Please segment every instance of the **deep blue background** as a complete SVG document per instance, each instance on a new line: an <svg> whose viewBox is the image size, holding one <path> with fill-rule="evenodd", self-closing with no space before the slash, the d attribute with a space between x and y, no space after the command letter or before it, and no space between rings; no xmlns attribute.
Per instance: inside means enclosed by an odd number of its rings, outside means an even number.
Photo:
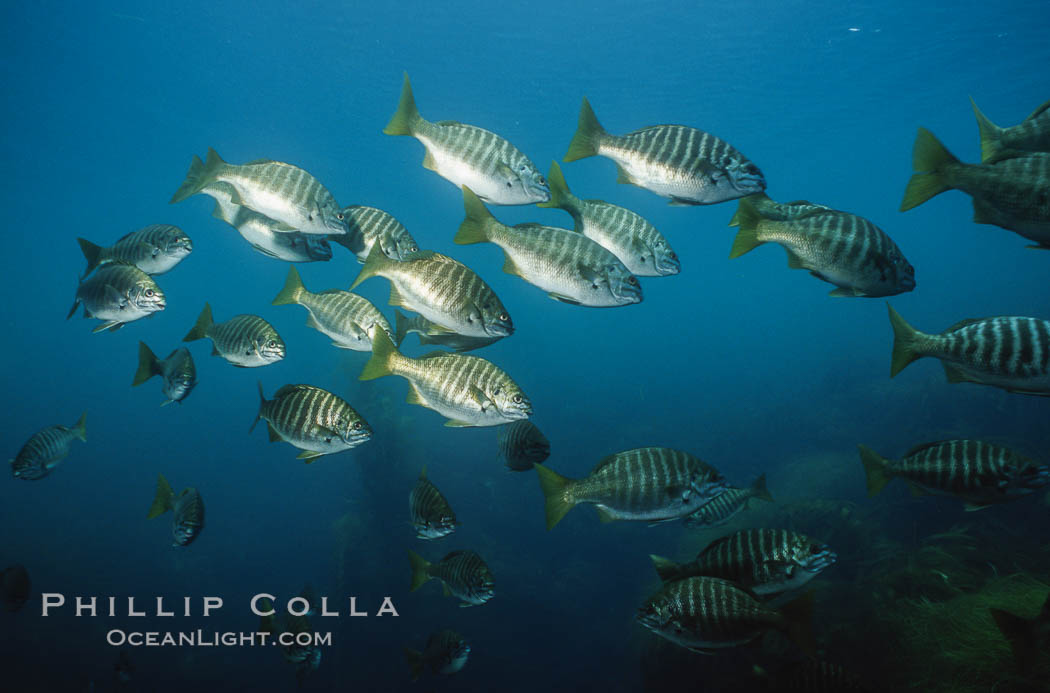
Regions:
<svg viewBox="0 0 1050 693"><path fill-rule="evenodd" d="M0 620L0 658L5 675L45 690L109 690L114 652L102 638L108 628L253 630L247 598L264 590L289 598L308 581L334 602L354 593L371 611L390 594L401 617L314 621L336 639L307 689L410 690L400 647L421 647L430 631L451 626L469 637L475 652L462 675L438 685L447 690L636 689L638 644L650 637L632 622L635 607L655 586L646 553L680 554L681 526L601 525L587 509L574 510L551 534L544 531L541 495L532 474L507 474L495 458L495 430L443 428L436 413L403 404L404 381L356 382L366 354L341 352L304 324L303 308L271 306L288 266L255 253L211 214L210 197L168 205L192 157L212 146L231 163L266 157L299 164L322 180L342 204L368 204L394 213L424 247L450 254L478 271L510 308L518 332L480 354L507 370L534 401L535 421L552 441L551 468L580 477L604 454L645 444L691 450L741 485L765 470L778 500L822 496L861 499L865 483L853 447L862 440L888 456L942 435L996 438L1040 454L1048 448L1050 402L968 385L948 386L935 360L921 361L889 381L891 334L884 301L830 299L830 286L787 268L782 250L769 246L729 262L734 204L676 209L646 191L616 184L613 163L596 157L562 167L574 193L630 206L661 229L682 259L681 276L643 280L645 303L608 311L552 303L537 289L501 272L497 247L452 244L463 211L458 190L420 165L424 150L415 140L382 135L407 70L423 117L461 120L505 135L544 170L566 151L584 94L611 133L663 122L691 124L727 139L763 169L775 200L804 198L864 215L891 234L916 269L917 290L891 301L919 329L938 331L962 318L1006 314L1048 317L1048 253L1030 251L1015 233L972 223L969 199L951 191L907 214L897 213L917 125L927 126L964 161L980 156L970 96L1000 125L1016 124L1050 95L1046 2L907 2L579 3L201 3L175 3L19 3L0 10L4 242L3 447L11 458L32 431L88 413L88 439L45 481L2 483L0 562L27 565L35 590L88 595L221 595L227 606L212 619L40 619L39 600ZM90 335L91 322L63 319L83 267L75 236L104 244L151 222L177 224L195 240L194 254L159 281L169 299L165 312L112 334ZM211 357L207 341L191 345L202 381L184 405L162 408L158 381L131 390L140 338L162 357L178 345L207 300L218 320L249 311L272 321L288 344L288 358L276 365L248 372ZM376 438L359 450L304 467L291 447L246 432L257 409L256 378L269 394L287 382L310 382L346 396L374 426ZM131 653L141 690L208 689L217 680L264 689L294 688L293 671L274 650L139 649ZM494 566L498 596L484 607L460 610L433 583L409 595L408 547L434 560L453 548L475 548ZM170 547L170 517L145 521L159 471L177 488L196 485L206 501L208 528L187 550ZM453 537L434 543L415 541L407 524L406 496L423 463L465 523ZM338 246L333 262L299 267L310 290L349 286L360 267ZM503 222L571 223L561 210L493 207ZM359 289L393 320L385 280L373 279Z"/></svg>

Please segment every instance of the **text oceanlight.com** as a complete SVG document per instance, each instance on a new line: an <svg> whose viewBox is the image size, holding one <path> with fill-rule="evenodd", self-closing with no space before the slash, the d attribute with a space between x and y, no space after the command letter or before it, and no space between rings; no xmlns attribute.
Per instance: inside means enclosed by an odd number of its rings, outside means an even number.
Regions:
<svg viewBox="0 0 1050 693"><path fill-rule="evenodd" d="M274 634L265 632L213 632L200 630L180 632L146 632L115 629L108 631L106 637L107 643L112 646L153 647L246 647L274 645L289 647L295 646L304 647L326 647L332 645L332 635L329 631L325 633L305 632L298 633L284 632Z"/></svg>

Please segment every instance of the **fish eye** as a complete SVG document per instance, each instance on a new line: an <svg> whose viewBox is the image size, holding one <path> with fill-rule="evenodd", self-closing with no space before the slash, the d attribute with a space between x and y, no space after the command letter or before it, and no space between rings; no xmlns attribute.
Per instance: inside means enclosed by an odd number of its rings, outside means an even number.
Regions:
<svg viewBox="0 0 1050 693"><path fill-rule="evenodd" d="M507 181L506 184L508 188L513 187L513 185L511 181Z"/></svg>
<svg viewBox="0 0 1050 693"><path fill-rule="evenodd" d="M274 340L270 340L267 342L267 346L271 348L275 348L277 346L277 342Z"/></svg>
<svg viewBox="0 0 1050 693"><path fill-rule="evenodd" d="M149 298L154 296L155 294L154 290L152 289L146 289L144 293L145 293L145 296Z"/></svg>
<svg viewBox="0 0 1050 693"><path fill-rule="evenodd" d="M313 221L314 218L312 214L308 214L307 218L308 218L309 221Z"/></svg>
<svg viewBox="0 0 1050 693"><path fill-rule="evenodd" d="M522 402L522 398L521 394L515 394L512 399L514 403L520 403Z"/></svg>
<svg viewBox="0 0 1050 693"><path fill-rule="evenodd" d="M540 185L545 185L546 183L544 176L540 175L537 180Z"/></svg>
<svg viewBox="0 0 1050 693"><path fill-rule="evenodd" d="M361 422L358 421L353 424L353 429L355 430L359 430L363 427L362 426Z"/></svg>
<svg viewBox="0 0 1050 693"><path fill-rule="evenodd" d="M336 217L339 220L343 220L344 218L344 216L342 212L337 212Z"/></svg>
<svg viewBox="0 0 1050 693"><path fill-rule="evenodd" d="M669 254L670 259L674 260L678 259L678 258L675 252L671 251Z"/></svg>
<svg viewBox="0 0 1050 693"><path fill-rule="evenodd" d="M510 319L508 313L504 312L499 315L499 319L502 321L506 321Z"/></svg>
<svg viewBox="0 0 1050 693"><path fill-rule="evenodd" d="M638 282L635 276L632 275L628 277L627 282L631 285L637 285Z"/></svg>

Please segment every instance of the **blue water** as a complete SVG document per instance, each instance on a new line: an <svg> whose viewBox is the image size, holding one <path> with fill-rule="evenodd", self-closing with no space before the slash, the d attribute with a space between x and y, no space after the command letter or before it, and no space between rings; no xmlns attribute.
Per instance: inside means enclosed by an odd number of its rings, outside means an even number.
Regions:
<svg viewBox="0 0 1050 693"><path fill-rule="evenodd" d="M7 690L112 690L117 649L105 644L109 629L251 631L258 625L247 600L263 591L288 599L310 581L344 616L313 621L334 638L303 690L642 690L639 653L653 637L632 622L635 608L656 587L647 554L682 555L682 526L600 525L588 508L578 508L548 534L535 475L507 473L495 457L495 429L446 429L437 413L402 403L407 386L400 378L358 383L367 355L334 350L323 335L304 326L304 309L269 305L283 284L287 264L258 255L211 213L210 197L168 205L192 157L212 146L231 163L267 157L300 165L322 180L341 203L374 205L394 214L424 247L452 255L481 274L512 312L517 334L478 353L509 372L532 399L536 422L552 442L551 468L578 477L608 453L649 444L688 449L741 486L763 471L779 501L826 496L867 504L857 442L891 455L944 434L1001 439L1038 455L1048 449L1050 402L970 385L947 385L937 362L924 359L889 381L891 334L884 301L830 299L828 285L787 268L782 250L769 245L730 262L732 204L677 209L644 190L616 184L613 163L596 157L563 166L573 193L626 205L656 224L682 258L681 276L644 280L644 303L600 311L555 303L524 281L502 273L499 248L451 243L464 211L457 189L422 166L419 142L382 135L407 70L423 117L477 124L507 137L543 170L565 154L584 95L611 133L669 121L700 127L729 141L762 168L775 200L807 199L866 216L890 234L916 268L917 289L890 301L913 325L932 332L967 317L1007 314L1049 317L1047 256L1007 230L972 224L969 199L951 191L906 214L898 213L917 125L928 127L964 161L980 157L970 97L998 124L1015 124L1050 96L1045 2L908 2L582 3L205 3L189 0L148 7L129 2L11 4L2 11L4 214L4 448L12 458L31 432L87 414L88 441L42 482L5 481L0 510L0 565L22 563L30 570L35 597L21 612L0 617L0 686ZM90 334L93 321L63 319L84 265L75 236L106 244L151 222L179 225L195 241L192 256L158 280L169 300L165 312L111 334ZM289 346L284 362L247 372L210 355L207 341L191 344L201 383L183 405L162 408L158 380L131 389L139 339L163 356L180 344L207 300L218 320L253 312L272 322ZM376 437L358 450L304 466L291 447L247 431L258 406L256 379L269 394L285 383L311 383L344 395L372 424ZM292 690L295 674L275 648L137 648L130 690ZM488 560L496 577L496 598L484 606L461 610L432 583L410 594L407 547L433 560L455 548L473 548ZM195 600L193 618L74 617L69 607L42 619L39 593ZM208 524L198 541L184 549L170 547L170 516L146 521L158 473L204 494ZM430 632L448 626L467 636L472 659L457 677L410 685L401 647L421 648ZM464 524L450 539L420 543L408 527L407 495L424 463ZM348 288L360 266L337 246L332 262L299 266L309 289ZM492 207L500 221L570 225L560 209ZM1047 534L1042 498L1000 511ZM372 613L390 595L399 617L347 618L347 596ZM359 289L393 320L386 281L372 278ZM958 502L933 499L945 526L963 517ZM224 609L204 620L199 598L221 595ZM807 459L841 460L806 478ZM424 353L410 336L406 352Z"/></svg>

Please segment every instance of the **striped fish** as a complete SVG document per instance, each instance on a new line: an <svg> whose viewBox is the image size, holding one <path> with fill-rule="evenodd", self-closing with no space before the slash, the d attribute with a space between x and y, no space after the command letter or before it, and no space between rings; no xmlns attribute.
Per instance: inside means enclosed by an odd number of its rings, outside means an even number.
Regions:
<svg viewBox="0 0 1050 693"><path fill-rule="evenodd" d="M1050 100L1044 103L1033 111L1023 122L1015 126L1004 128L998 126L985 116L971 97L971 103L977 119L979 129L983 161L996 158L1003 150L1042 152L1050 152Z"/></svg>
<svg viewBox="0 0 1050 693"><path fill-rule="evenodd" d="M659 522L682 518L694 512L726 489L726 481L716 469L688 453L661 447L646 447L613 454L600 461L586 478L575 480L564 477L542 465L535 466L546 502L547 529L552 529L571 508L580 503L596 504L600 520L604 522L620 519Z"/></svg>
<svg viewBox="0 0 1050 693"><path fill-rule="evenodd" d="M79 305L84 305L84 318L94 318L104 321L91 332L116 331L127 323L150 316L166 307L166 299L160 288L150 276L135 266L120 261L106 264L88 278L80 281L73 305L67 315L67 321L76 311Z"/></svg>
<svg viewBox="0 0 1050 693"><path fill-rule="evenodd" d="M314 176L294 165L266 159L257 160L241 165L228 164L210 147L205 162L194 156L185 180L169 202L176 203L202 191L207 187L217 182L229 183L232 203L245 206L279 223L273 226L275 231L297 231L310 234L344 234L349 231L344 214L332 195Z"/></svg>
<svg viewBox="0 0 1050 693"><path fill-rule="evenodd" d="M356 205L344 207L343 212L349 226L349 232L344 235L332 236L331 240L339 243L355 254L360 263L364 263L373 245L378 242L384 254L390 259L400 261L419 250L418 244L403 225L392 215L378 208Z"/></svg>
<svg viewBox="0 0 1050 693"><path fill-rule="evenodd" d="M158 481L155 497L147 515L147 519L152 519L170 510L174 510L172 529L174 541L172 546L187 546L195 540L204 527L204 505L200 493L193 487L186 488L176 497L169 483L162 474L158 474Z"/></svg>
<svg viewBox="0 0 1050 693"><path fill-rule="evenodd" d="M664 582L700 575L725 579L750 590L755 595L768 596L799 589L837 560L837 555L826 545L797 532L775 529L749 529L732 533L710 544L691 562L680 565L659 556L651 555L655 570Z"/></svg>
<svg viewBox="0 0 1050 693"><path fill-rule="evenodd" d="M206 303L195 325L183 339L184 343L208 337L213 343L212 355L221 356L235 366L247 368L264 366L282 360L286 354L285 344L275 329L266 321L258 316L247 314L237 315L225 322L217 323L213 321L210 305Z"/></svg>
<svg viewBox="0 0 1050 693"><path fill-rule="evenodd" d="M748 199L742 199L738 210L739 230L730 253L730 258L736 258L767 242L779 243L787 251L789 268L808 269L812 275L837 287L829 295L837 297L874 297L894 295L915 289L914 269L891 238L870 221L852 214L831 210L821 210L786 221L776 221L763 218Z"/></svg>
<svg viewBox="0 0 1050 693"><path fill-rule="evenodd" d="M678 257L665 238L653 225L631 210L599 200L586 200L578 198L571 193L558 163L553 161L548 177L551 185L551 201L536 205L540 207L556 207L565 210L573 217L576 231L581 233L613 253L627 268L630 272L638 276L665 276L679 274L680 264Z"/></svg>
<svg viewBox="0 0 1050 693"><path fill-rule="evenodd" d="M981 164L963 164L944 147L930 131L920 127L914 146L913 167L916 172L908 182L900 210L906 211L947 190L958 189L973 197L974 222L996 225L1036 242L1039 247L1050 248L1050 153L1028 153L1005 150Z"/></svg>
<svg viewBox="0 0 1050 693"><path fill-rule="evenodd" d="M354 293L334 289L314 294L306 289L297 270L292 265L283 289L272 302L273 305L300 304L308 310L307 326L317 330L330 337L335 347L359 351L371 351L374 331L378 328L393 337L393 331L389 323L379 310L368 300Z"/></svg>
<svg viewBox="0 0 1050 693"><path fill-rule="evenodd" d="M332 250L326 238L312 234L306 234L296 231L279 231L280 223L248 208L231 202L235 189L228 183L214 182L200 191L214 198L217 202L212 215L230 225L258 252L268 257L290 262L329 261L332 256Z"/></svg>
<svg viewBox="0 0 1050 693"><path fill-rule="evenodd" d="M730 487L685 519L686 526L697 528L705 528L718 526L725 523L747 508L750 500L754 498L770 502L775 502L766 485L766 476L762 473L750 487L742 488Z"/></svg>
<svg viewBox="0 0 1050 693"><path fill-rule="evenodd" d="M503 205L521 205L547 201L551 197L545 179L534 164L507 140L487 130L455 121L430 122L422 118L417 109L409 80L406 73L397 111L382 132L389 135L407 135L417 138L426 149L423 165L457 186L469 186L488 203Z"/></svg>
<svg viewBox="0 0 1050 693"><path fill-rule="evenodd" d="M763 174L754 164L728 143L704 131L682 125L660 125L643 128L621 136L608 133L598 121L588 101L583 98L577 131L563 160L567 162L598 155L612 159L618 166L618 182L632 184L669 199L671 205L706 205L735 199L765 190L766 185Z"/></svg>
<svg viewBox="0 0 1050 693"><path fill-rule="evenodd" d="M436 345L449 348L459 352L467 352L490 345L503 338L499 336L489 337L478 337L461 335L457 333L453 333L418 314L410 318L395 309L396 343L399 347L409 333L418 333L420 345Z"/></svg>
<svg viewBox="0 0 1050 693"><path fill-rule="evenodd" d="M176 402L181 403L190 393L197 383L195 365L189 350L184 347L174 350L165 360L160 360L146 344L139 341L139 361L138 368L133 379L132 386L137 386L159 374L162 379L162 389L167 398L161 406Z"/></svg>
<svg viewBox="0 0 1050 693"><path fill-rule="evenodd" d="M443 630L430 634L425 648L422 652L407 648L403 648L409 666L412 681L416 681L422 674L424 668L428 667L436 674L450 675L459 672L467 662L471 649L461 635L452 630Z"/></svg>
<svg viewBox="0 0 1050 693"><path fill-rule="evenodd" d="M817 212L832 211L829 207L801 200L784 203L774 201L763 192L753 194L741 199L741 203L747 200L762 218L773 221L788 221ZM730 220L728 226L739 226L740 208Z"/></svg>
<svg viewBox="0 0 1050 693"><path fill-rule="evenodd" d="M494 596L494 585L492 573L486 564L477 553L467 550L452 551L436 563L430 563L414 552L408 551L412 572L410 591L414 591L426 582L435 578L442 582L445 596L454 596L461 600L460 607L466 607L483 604Z"/></svg>
<svg viewBox="0 0 1050 693"><path fill-rule="evenodd" d="M927 334L914 329L890 305L889 313L894 332L894 342L891 363L891 378L920 357L934 357L941 360L949 383L970 382L998 387L1011 392L1050 397L1050 321L1024 317L997 317L963 320L939 334Z"/></svg>
<svg viewBox="0 0 1050 693"><path fill-rule="evenodd" d="M666 584L638 610L636 618L641 625L676 644L694 651L703 652L738 646L751 642L770 630L777 630L785 633L805 651L814 652L815 644L810 628L812 609L812 594L807 594L777 609L770 608L730 581L711 577L690 577Z"/></svg>
<svg viewBox="0 0 1050 693"><path fill-rule="evenodd" d="M18 479L29 480L39 480L48 475L50 471L68 456L72 442L75 438L86 442L86 411L73 426L54 425L43 429L32 435L19 451L14 459L10 460L13 476Z"/></svg>
<svg viewBox="0 0 1050 693"><path fill-rule="evenodd" d="M409 504L412 523L416 530L416 537L422 539L437 539L451 534L458 525L455 514L447 500L432 482L426 476L425 466L409 496Z"/></svg>
<svg viewBox="0 0 1050 693"><path fill-rule="evenodd" d="M309 464L320 456L339 453L361 445L372 437L372 430L368 423L343 399L323 389L308 385L285 385L276 392L272 400L265 399L261 381L258 385L260 400L260 408L250 430L261 420L266 420L271 442L284 441L303 451L296 457Z"/></svg>
<svg viewBox="0 0 1050 693"><path fill-rule="evenodd" d="M778 670L775 676L776 683L769 690L775 693L875 693L875 689L869 686L861 679L851 672L836 664L823 660L816 660L808 658L785 665Z"/></svg>
<svg viewBox="0 0 1050 693"><path fill-rule="evenodd" d="M416 359L402 355L383 331L374 336L372 356L359 376L361 380L369 380L389 375L398 375L409 381L408 403L420 405L431 409L449 418L445 425L451 427L493 426L528 417L532 412L531 403L518 385L503 371L487 360L474 356L441 352L435 352Z"/></svg>
<svg viewBox="0 0 1050 693"><path fill-rule="evenodd" d="M527 420L520 420L500 427L497 442L497 448L500 457L505 460L506 466L513 471L527 471L532 469L534 465L544 462L550 456L550 442L535 424Z"/></svg>
<svg viewBox="0 0 1050 693"><path fill-rule="evenodd" d="M389 259L380 248L373 247L357 278L351 286L351 291L368 278L380 276L389 280L391 285L389 303L423 315L426 319L449 332L472 337L504 337L513 333L514 327L508 312L494 291L471 269L447 256L429 251L420 251L400 262Z"/></svg>
<svg viewBox="0 0 1050 693"><path fill-rule="evenodd" d="M922 444L909 451L900 460L890 460L882 457L866 446L859 445L860 456L866 472L869 496L875 496L894 477L901 477L911 485L931 493L955 496L966 501L966 510L978 510L990 504L1014 500L1050 484L1050 466L1039 465L1007 448L976 440L950 440Z"/></svg>
<svg viewBox="0 0 1050 693"><path fill-rule="evenodd" d="M76 238L87 261L86 276L101 264L112 262L123 262L134 265L149 275L163 274L173 268L193 251L192 240L179 227L163 224L153 224L125 235L110 247L102 247L82 238Z"/></svg>
<svg viewBox="0 0 1050 693"><path fill-rule="evenodd" d="M637 279L614 254L584 235L571 230L532 224L505 225L496 220L480 200L467 186L463 190L466 215L454 239L456 244L493 243L504 250L504 272L517 276L547 292L550 298L569 304L593 307L613 307L642 302L642 289Z"/></svg>

